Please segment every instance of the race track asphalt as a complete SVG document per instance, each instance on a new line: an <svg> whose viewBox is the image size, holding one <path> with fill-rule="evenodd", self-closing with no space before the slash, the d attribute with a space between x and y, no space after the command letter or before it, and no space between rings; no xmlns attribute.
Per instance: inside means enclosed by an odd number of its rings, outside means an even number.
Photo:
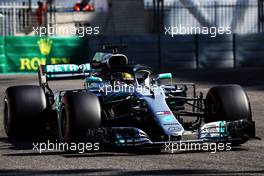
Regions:
<svg viewBox="0 0 264 176"><path fill-rule="evenodd" d="M0 129L0 175L97 175L264 175L264 140L253 140L239 147L234 148L233 150L213 153L197 151L195 152L178 152L173 154L167 153L156 154L140 152L141 153L129 152L102 152L78 154L52 151L41 153L32 150L32 142L20 141L9 141L4 132L2 122L3 105L1 102L0 107L1 116ZM197 83L198 90L206 93L211 86L220 84L233 83L241 84L248 94L250 99L253 112L253 117L256 122L256 130L257 136L264 139L264 69L228 69L224 70L180 70L174 73L176 77L175 82L193 82ZM37 84L37 75L0 75L0 99L3 99L5 89L9 86L27 84ZM63 89L67 87L78 87L84 85L80 81L68 81L66 82L55 82L51 84L54 89Z"/></svg>

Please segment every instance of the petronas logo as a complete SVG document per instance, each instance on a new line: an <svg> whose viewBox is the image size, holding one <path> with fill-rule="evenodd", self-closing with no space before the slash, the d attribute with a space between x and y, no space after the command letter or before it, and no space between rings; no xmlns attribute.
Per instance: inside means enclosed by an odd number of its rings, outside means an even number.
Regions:
<svg viewBox="0 0 264 176"><path fill-rule="evenodd" d="M49 55L50 51L51 53L52 44L52 40L47 38L43 38L41 39L37 42L40 50L40 53L43 55Z"/></svg>

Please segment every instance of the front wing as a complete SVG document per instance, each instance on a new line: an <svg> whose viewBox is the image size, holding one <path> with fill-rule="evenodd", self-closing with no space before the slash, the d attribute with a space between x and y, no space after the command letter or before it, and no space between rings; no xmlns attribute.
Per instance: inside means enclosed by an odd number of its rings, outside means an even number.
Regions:
<svg viewBox="0 0 264 176"><path fill-rule="evenodd" d="M195 135L197 139L189 139L185 140L184 138L185 134L177 139L180 139L175 141L175 137L169 136L166 141L154 141L150 139L149 135L142 130L138 128L132 127L111 127L101 128L96 132L101 135L96 135L101 138L100 141L103 141L103 145L114 147L163 147L168 144L189 143L217 143L221 142L224 143L241 144L247 142L251 138L255 138L255 125L254 121L242 120L228 122L224 121L214 122L205 124L198 130L198 134L193 132L194 137Z"/></svg>

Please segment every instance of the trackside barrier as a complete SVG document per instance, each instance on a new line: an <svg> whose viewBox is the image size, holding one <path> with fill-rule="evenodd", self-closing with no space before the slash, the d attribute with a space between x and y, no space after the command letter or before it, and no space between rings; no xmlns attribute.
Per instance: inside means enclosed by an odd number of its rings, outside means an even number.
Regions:
<svg viewBox="0 0 264 176"><path fill-rule="evenodd" d="M84 44L87 42L84 38L74 37L51 37L47 38L33 37L19 37L10 36L2 38L2 43L4 43L4 47L2 49L0 40L0 57L1 61L0 70L1 73L7 73L36 72L39 64L44 64L69 63L80 63L88 59L88 46ZM4 48L4 55L1 55L3 49Z"/></svg>
<svg viewBox="0 0 264 176"><path fill-rule="evenodd" d="M158 40L157 35L153 35L133 36L123 35L125 36L121 36L121 42L125 44L127 44L128 47L123 50L123 51L131 61L133 61L137 63L146 65L151 66L154 70L158 70L159 66L159 59L158 61L159 55L159 51Z"/></svg>
<svg viewBox="0 0 264 176"><path fill-rule="evenodd" d="M7 64L6 62L5 47L5 42L4 37L0 37L0 73L1 73L5 72Z"/></svg>
<svg viewBox="0 0 264 176"><path fill-rule="evenodd" d="M263 67L264 65L264 44L263 46L264 40L264 35L262 34L248 34L246 35L236 35L235 42L236 47L235 45L236 66L239 67Z"/></svg>
<svg viewBox="0 0 264 176"><path fill-rule="evenodd" d="M50 37L46 38L34 37L18 37L12 36L4 37L0 37L0 73L21 73L36 72L37 68L39 64L48 64L69 63L80 64L89 62L96 51L102 51L102 44L126 44L128 47L120 51L127 55L130 61L150 66L156 71L168 71L172 72L178 69L230 68L237 67L264 67L264 34L224 35L213 38L209 36L201 35L186 35L171 37L163 35L129 35L107 36L71 37Z"/></svg>
<svg viewBox="0 0 264 176"><path fill-rule="evenodd" d="M201 68L230 68L234 67L233 40L233 35L219 35L214 38L211 37L206 35L199 35L197 41L198 39L198 52L199 62L198 67Z"/></svg>
<svg viewBox="0 0 264 176"><path fill-rule="evenodd" d="M196 36L194 35L178 35L174 37L162 36L161 37L161 57L162 55L161 63L161 67L163 71L169 70L172 72L179 68L194 69L196 68L196 43L195 45Z"/></svg>

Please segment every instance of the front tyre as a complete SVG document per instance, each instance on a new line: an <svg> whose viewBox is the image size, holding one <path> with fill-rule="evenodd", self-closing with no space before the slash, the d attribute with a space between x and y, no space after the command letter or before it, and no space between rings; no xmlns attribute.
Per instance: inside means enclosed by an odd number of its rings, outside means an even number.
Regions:
<svg viewBox="0 0 264 176"><path fill-rule="evenodd" d="M77 141L84 140L87 135L88 129L98 128L101 123L101 110L100 103L98 98L95 94L86 92L66 92L63 98L61 107L59 112L58 125L59 135L60 141L65 142Z"/></svg>
<svg viewBox="0 0 264 176"><path fill-rule="evenodd" d="M219 121L223 120L230 121L245 119L251 121L252 121L252 116L251 109L247 94L245 92L240 85L223 85L221 86L212 87L209 91L206 97L205 104L205 105L207 109L205 118L205 122L210 122Z"/></svg>
<svg viewBox="0 0 264 176"><path fill-rule="evenodd" d="M227 129L228 135L234 139L236 138L239 139L235 142L231 142L235 145L241 144L246 142L250 137L255 137L255 124L252 120L252 115L251 108L248 97L246 93L241 86L237 85L225 85L221 86L217 86L210 89L206 97L205 104L206 110L205 119L204 119L206 123L220 121L227 121Z"/></svg>

